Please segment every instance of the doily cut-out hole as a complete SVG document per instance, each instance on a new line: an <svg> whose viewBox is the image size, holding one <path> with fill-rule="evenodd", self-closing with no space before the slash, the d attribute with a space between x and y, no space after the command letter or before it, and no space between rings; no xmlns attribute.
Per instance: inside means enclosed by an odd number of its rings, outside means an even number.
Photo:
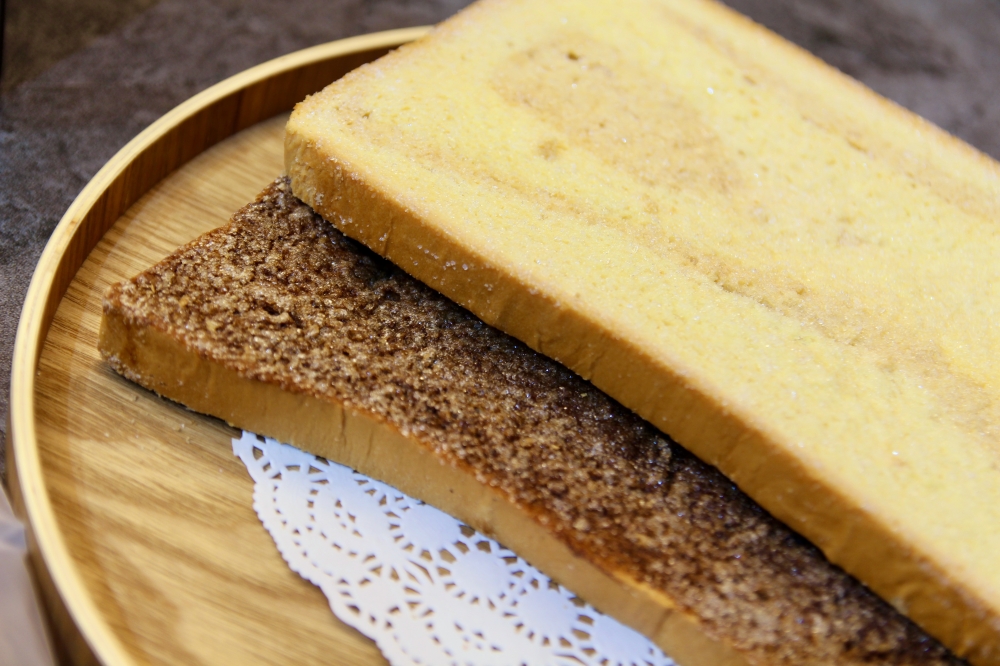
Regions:
<svg viewBox="0 0 1000 666"><path fill-rule="evenodd" d="M388 485L269 438L246 432L232 446L255 482L253 507L291 569L324 591L334 615L375 641L388 660L396 666L563 664L575 666L668 666L674 663L644 636L593 609L504 547L435 508L411 498Z"/></svg>

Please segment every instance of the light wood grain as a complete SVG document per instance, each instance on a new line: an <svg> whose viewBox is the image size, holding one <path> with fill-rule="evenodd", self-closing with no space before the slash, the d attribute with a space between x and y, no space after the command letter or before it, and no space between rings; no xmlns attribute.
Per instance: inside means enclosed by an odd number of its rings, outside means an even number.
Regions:
<svg viewBox="0 0 1000 666"><path fill-rule="evenodd" d="M103 293L110 283L130 277L196 236L220 225L282 171L283 114L261 122L355 65L420 34L420 29L347 40L275 61L210 90L147 130L106 166L69 210L42 257L26 301L15 350L10 425L13 447L12 485L18 509L28 518L33 558L68 659L111 664L306 663L370 664L383 662L375 645L334 618L321 592L289 570L251 508L253 483L230 447L234 431L220 421L194 414L118 377L102 362L96 348Z"/></svg>

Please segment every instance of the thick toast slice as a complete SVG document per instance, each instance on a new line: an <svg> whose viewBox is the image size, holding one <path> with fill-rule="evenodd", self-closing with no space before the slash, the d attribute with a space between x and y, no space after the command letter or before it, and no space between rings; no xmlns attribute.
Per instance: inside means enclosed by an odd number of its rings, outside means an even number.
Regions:
<svg viewBox="0 0 1000 666"><path fill-rule="evenodd" d="M512 548L595 605L649 635L684 666L731 664L957 664L961 662L742 494L731 482L573 373L491 327L336 231L291 194L287 181L279 180L223 227L200 238L132 280L112 287L105 299L100 341L101 353L118 372L157 393L241 427L277 437L391 483L442 508Z"/></svg>
<svg viewBox="0 0 1000 666"><path fill-rule="evenodd" d="M1000 191L999 165L757 26L716 4L700 0L611 0L573 1L486 0L439 27L432 35L340 80L298 106L287 127L286 164L295 193L340 229L501 329L575 370L734 480L743 490L951 647L977 664L1000 664Z"/></svg>

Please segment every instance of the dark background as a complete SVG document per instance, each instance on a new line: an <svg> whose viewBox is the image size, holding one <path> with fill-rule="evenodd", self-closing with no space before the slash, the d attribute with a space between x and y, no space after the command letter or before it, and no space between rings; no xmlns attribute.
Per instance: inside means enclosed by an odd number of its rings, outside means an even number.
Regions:
<svg viewBox="0 0 1000 666"><path fill-rule="evenodd" d="M463 0L7 0L0 88L0 416L8 410L11 354L19 312L35 264L51 232L76 195L103 164L133 136L180 102L226 77L271 58L323 42L379 30L438 22L468 3ZM1000 0L726 0L728 4L991 155L1000 159ZM4 470L6 423L0 420L0 473Z"/></svg>

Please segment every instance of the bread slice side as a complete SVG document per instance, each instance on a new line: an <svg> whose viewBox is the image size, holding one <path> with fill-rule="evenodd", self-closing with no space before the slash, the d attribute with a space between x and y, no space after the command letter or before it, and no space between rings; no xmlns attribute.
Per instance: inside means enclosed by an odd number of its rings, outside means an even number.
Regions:
<svg viewBox="0 0 1000 666"><path fill-rule="evenodd" d="M685 666L707 664L959 664L954 657L745 497L727 480L572 373L495 330L344 237L291 195L286 181L279 181L233 218L231 225L206 235L130 281L113 287L106 296L100 344L103 357L124 376L191 408L291 443L393 484L493 536L600 609L645 633Z"/></svg>
<svg viewBox="0 0 1000 666"><path fill-rule="evenodd" d="M1000 335L995 328L1000 170L995 163L775 37L712 3L690 2L483 2L447 23L431 37L355 73L301 104L288 125L285 162L296 193L340 229L503 330L569 366L724 472L750 495L954 649L979 664L1000 663L1000 475Z"/></svg>
<svg viewBox="0 0 1000 666"><path fill-rule="evenodd" d="M369 412L355 410L335 401L322 400L284 390L278 386L249 379L225 367L208 362L173 336L134 323L121 310L109 309L104 316L101 334L101 349L110 365L124 377L198 412L219 417L235 427L261 433L393 484L397 489L450 513L480 532L514 548L519 555L542 571L551 571L558 582L587 600L593 606L650 637L682 665L740 666L751 663L726 643L705 635L704 629L694 617L677 609L669 597L622 574L613 575L581 557L548 532L528 514L503 499L502 494L480 483L471 471L434 455L429 449Z"/></svg>

